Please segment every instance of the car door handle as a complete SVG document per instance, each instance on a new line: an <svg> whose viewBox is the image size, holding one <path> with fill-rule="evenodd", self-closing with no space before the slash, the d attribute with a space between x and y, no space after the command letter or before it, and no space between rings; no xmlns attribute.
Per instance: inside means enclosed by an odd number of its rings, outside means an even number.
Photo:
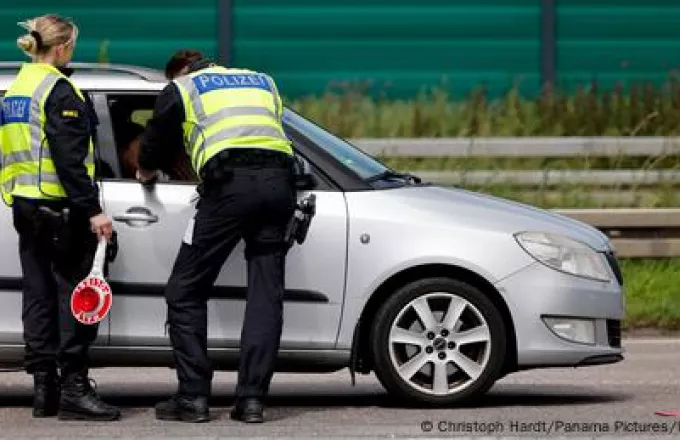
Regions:
<svg viewBox="0 0 680 440"><path fill-rule="evenodd" d="M120 222L130 223L131 222L137 222L154 223L159 220L158 216L152 213L149 209L141 207L134 207L129 209L123 214L118 214L113 216L113 220Z"/></svg>

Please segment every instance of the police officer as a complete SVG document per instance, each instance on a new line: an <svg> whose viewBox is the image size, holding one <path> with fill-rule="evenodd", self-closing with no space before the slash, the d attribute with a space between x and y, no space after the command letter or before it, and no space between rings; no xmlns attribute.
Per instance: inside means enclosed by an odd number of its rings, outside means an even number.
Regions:
<svg viewBox="0 0 680 440"><path fill-rule="evenodd" d="M58 415L59 419L112 420L119 418L120 410L101 401L92 387L88 375L88 350L97 335L98 327L79 324L70 312L69 302L72 291L78 282L88 274L96 249L98 237L112 238L112 223L102 212L94 179L92 111L83 94L69 79L70 71L65 67L72 57L78 33L77 27L71 22L55 15L44 15L20 24L29 32L17 40L18 47L31 57L34 62L24 64L4 97L0 114L0 144L2 148L2 165L0 180L3 201L12 208L15 228L18 234L20 260L23 273L23 312L26 371L33 376L35 385L33 415L37 418Z"/></svg>
<svg viewBox="0 0 680 440"><path fill-rule="evenodd" d="M210 290L227 258L241 238L245 239L248 274L247 304L241 338L240 362L235 405L231 413L233 419L248 422L263 422L263 399L268 393L281 336L286 246L284 240L285 229L295 207L295 193L292 173L293 149L282 128L282 102L274 82L269 75L242 69L228 69L211 63L196 52L180 51L167 63L166 74L171 81L159 96L153 116L142 139L138 177L143 182L153 182L155 170L163 168L162 160L183 142L194 169L201 180L197 211L186 232L166 288L169 330L179 382L178 391L171 399L155 406L158 419L198 422L210 420L207 399L210 395L213 372L207 354L207 302Z"/></svg>

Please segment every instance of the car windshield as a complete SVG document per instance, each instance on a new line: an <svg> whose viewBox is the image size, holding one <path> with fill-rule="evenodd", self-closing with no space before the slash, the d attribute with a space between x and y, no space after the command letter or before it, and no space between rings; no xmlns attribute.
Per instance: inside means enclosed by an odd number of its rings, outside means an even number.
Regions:
<svg viewBox="0 0 680 440"><path fill-rule="evenodd" d="M323 149L358 175L364 179L370 179L383 174L390 170L386 166L341 138L330 133L319 126L291 110L285 109L283 116L283 121L291 126L302 135Z"/></svg>

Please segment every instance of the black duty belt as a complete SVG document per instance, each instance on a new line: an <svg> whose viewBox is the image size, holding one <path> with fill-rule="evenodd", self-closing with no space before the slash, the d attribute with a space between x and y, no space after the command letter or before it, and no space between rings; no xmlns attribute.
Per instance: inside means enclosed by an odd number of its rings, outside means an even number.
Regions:
<svg viewBox="0 0 680 440"><path fill-rule="evenodd" d="M258 148L237 148L225 150L217 154L206 163L202 171L204 178L209 178L222 174L229 169L238 168L263 167L272 167L291 168L293 163L292 157L286 153Z"/></svg>

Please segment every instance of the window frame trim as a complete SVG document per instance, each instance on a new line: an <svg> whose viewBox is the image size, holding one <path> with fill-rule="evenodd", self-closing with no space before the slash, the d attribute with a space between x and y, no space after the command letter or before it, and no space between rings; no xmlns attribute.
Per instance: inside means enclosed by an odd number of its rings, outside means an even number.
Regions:
<svg viewBox="0 0 680 440"><path fill-rule="evenodd" d="M107 153L108 158L115 163L114 173L120 177L100 177L96 180L102 182L129 183L139 183L137 180L129 178L123 178L121 165L113 129L113 123L109 107L108 99L110 95L128 95L137 96L141 95L157 97L161 91L147 90L97 90L92 92L91 96L100 121L100 127L105 125L107 134L105 143L100 141L100 148L104 148ZM174 180L160 182L157 184L170 185L196 186L201 182L197 181L192 182L187 181Z"/></svg>

